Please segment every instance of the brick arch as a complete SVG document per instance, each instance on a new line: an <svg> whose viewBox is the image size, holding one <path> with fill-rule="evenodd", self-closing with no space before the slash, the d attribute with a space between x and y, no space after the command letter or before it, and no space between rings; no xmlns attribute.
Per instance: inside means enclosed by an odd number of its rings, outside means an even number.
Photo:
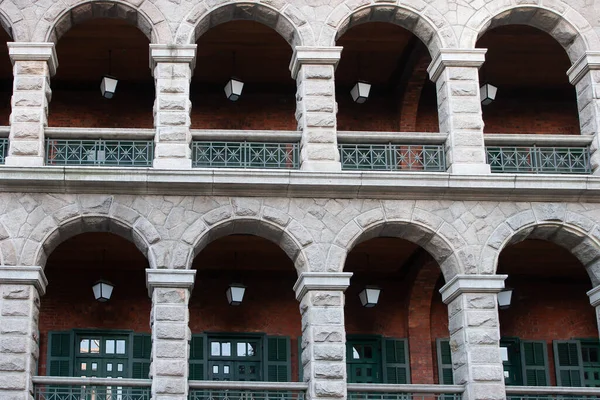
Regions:
<svg viewBox="0 0 600 400"><path fill-rule="evenodd" d="M150 2L136 2L132 0L117 1L113 0L87 1L73 5L63 1L58 1L48 9L33 33L32 40L36 41L57 43L60 38L72 27L91 19L102 18L118 19L123 20L138 28L144 33L151 43L158 43L165 44L172 43L172 34L165 18L160 9Z"/></svg>
<svg viewBox="0 0 600 400"><path fill-rule="evenodd" d="M369 0L370 4L356 9L353 0L346 0L337 6L328 16L324 27L320 33L318 43L323 46L334 46L338 39L349 29L357 25L369 22L386 22L398 25L414 34L424 43L433 60L441 48L456 47L457 43L456 36L450 24L440 12L430 5L425 6L421 11L413 10L400 2L396 4L382 4Z"/></svg>
<svg viewBox="0 0 600 400"><path fill-rule="evenodd" d="M332 270L343 271L347 255L357 244L376 237L395 237L407 240L420 246L430 254L439 266L446 281L458 274L465 273L460 259L473 258L467 252L467 244L455 228L445 222L441 222L438 226L431 226L419 221L406 219L387 219L377 211L368 217L360 216L349 222L343 227L334 240L328 255L327 264Z"/></svg>
<svg viewBox="0 0 600 400"><path fill-rule="evenodd" d="M594 286L600 285L600 238L596 234L600 228L594 221L582 215L566 211L564 205L547 205L550 209L525 210L507 219L504 223L500 224L490 236L483 250L482 258L482 268L493 273L497 271L499 256L503 249L510 245L518 243L527 239L534 239L545 240L556 244L570 251L581 263L585 268ZM551 211L544 216L544 211Z"/></svg>
<svg viewBox="0 0 600 400"><path fill-rule="evenodd" d="M238 207L230 205L220 207L209 212L189 226L182 236L182 240L190 247L185 262L186 268L191 268L194 259L209 243L222 237L234 234L249 234L261 237L272 242L281 248L293 262L297 272L321 270L323 259L322 252L315 242L311 234L301 224L285 213L270 207L262 205L258 206L258 199L256 208Z"/></svg>
<svg viewBox="0 0 600 400"><path fill-rule="evenodd" d="M239 20L249 20L261 23L271 28L281 35L292 47L310 44L314 43L312 31L304 15L295 7L288 3L279 4L274 2L253 2L243 1L224 4L212 2L204 0L199 2L185 17L175 36L177 44L193 44L208 30L222 23Z"/></svg>
<svg viewBox="0 0 600 400"><path fill-rule="evenodd" d="M586 51L600 48L600 42L598 36L586 19L566 3L558 1L554 4L549 2L542 6L529 4L525 5L512 4L493 13L484 7L478 10L467 22L460 39L461 48L474 48L478 39L489 30L500 26L511 25L528 25L539 29L549 34L564 48L572 63L576 61L584 55Z"/></svg>

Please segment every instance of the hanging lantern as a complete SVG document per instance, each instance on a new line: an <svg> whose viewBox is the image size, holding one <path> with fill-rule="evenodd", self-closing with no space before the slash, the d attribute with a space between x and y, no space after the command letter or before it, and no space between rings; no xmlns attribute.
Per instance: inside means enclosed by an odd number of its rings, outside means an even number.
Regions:
<svg viewBox="0 0 600 400"><path fill-rule="evenodd" d="M227 299L229 304L235 306L239 305L242 303L246 288L243 284L231 283L226 292Z"/></svg>
<svg viewBox="0 0 600 400"><path fill-rule="evenodd" d="M489 105L495 100L498 88L490 84L484 84L480 89L480 97L482 105Z"/></svg>
<svg viewBox="0 0 600 400"><path fill-rule="evenodd" d="M369 308L374 307L378 302L381 290L379 287L373 286L366 286L359 294L360 301L364 307Z"/></svg>
<svg viewBox="0 0 600 400"><path fill-rule="evenodd" d="M92 288L94 295L95 299L101 302L107 302L111 297L114 287L110 282L104 280L100 280L93 285Z"/></svg>
<svg viewBox="0 0 600 400"><path fill-rule="evenodd" d="M511 303L513 289L511 288L505 288L505 289L498 293L497 297L498 305L500 309L508 309Z"/></svg>
<svg viewBox="0 0 600 400"><path fill-rule="evenodd" d="M368 99L371 87L371 84L363 81L358 81L351 90L351 94L353 101L359 104L364 103Z"/></svg>
<svg viewBox="0 0 600 400"><path fill-rule="evenodd" d="M231 101L237 101L241 95L243 89L244 83L240 80L238 78L232 77L225 86L224 90L227 98Z"/></svg>
<svg viewBox="0 0 600 400"><path fill-rule="evenodd" d="M100 87L101 92L103 97L109 99L113 97L116 90L117 85L118 81L116 78L111 76L105 75L102 79L102 81Z"/></svg>

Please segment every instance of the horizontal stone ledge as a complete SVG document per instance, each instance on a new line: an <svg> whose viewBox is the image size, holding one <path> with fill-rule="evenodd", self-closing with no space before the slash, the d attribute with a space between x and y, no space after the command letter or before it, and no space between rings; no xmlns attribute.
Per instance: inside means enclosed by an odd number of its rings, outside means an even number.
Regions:
<svg viewBox="0 0 600 400"><path fill-rule="evenodd" d="M160 288L182 288L192 290L194 285L196 270L182 270L160 269L146 269L146 279L149 296L152 296L153 289Z"/></svg>
<svg viewBox="0 0 600 400"><path fill-rule="evenodd" d="M0 284L17 285L33 285L38 291L40 295L44 295L48 281L41 266L4 266L4 265L0 267Z"/></svg>
<svg viewBox="0 0 600 400"><path fill-rule="evenodd" d="M439 290L442 295L442 301L447 304L449 303L463 293L497 293L504 289L504 282L508 275L456 275L451 279Z"/></svg>

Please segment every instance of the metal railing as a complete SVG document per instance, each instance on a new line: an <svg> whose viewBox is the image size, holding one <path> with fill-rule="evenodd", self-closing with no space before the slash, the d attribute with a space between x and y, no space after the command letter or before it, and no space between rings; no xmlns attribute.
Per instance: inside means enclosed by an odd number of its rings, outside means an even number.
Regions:
<svg viewBox="0 0 600 400"><path fill-rule="evenodd" d="M308 387L306 383L296 383L292 382L288 383L264 382L213 381L189 381L189 400L304 400L306 391Z"/></svg>
<svg viewBox="0 0 600 400"><path fill-rule="evenodd" d="M5 162L5 157L7 156L8 152L8 148L9 144L8 143L8 138L0 138L0 164L4 164Z"/></svg>
<svg viewBox="0 0 600 400"><path fill-rule="evenodd" d="M46 165L55 165L106 166L133 167L148 167L152 166L154 154L154 143L150 140L106 140L102 139L88 140L53 139L46 139Z"/></svg>
<svg viewBox="0 0 600 400"><path fill-rule="evenodd" d="M111 378L81 378L33 376L34 388L34 400L150 400L151 396L151 380Z"/></svg>
<svg viewBox="0 0 600 400"><path fill-rule="evenodd" d="M487 161L491 168L491 171L497 173L536 173L559 174L591 174L590 154L589 147L538 147L534 145L525 147L501 146L486 146Z"/></svg>
<svg viewBox="0 0 600 400"><path fill-rule="evenodd" d="M443 145L396 144L390 143L385 144L339 144L340 156L343 170L381 170L396 171L400 170L413 171L442 172L446 170L445 153Z"/></svg>
<svg viewBox="0 0 600 400"><path fill-rule="evenodd" d="M464 386L456 385L431 385L409 384L347 384L348 400L445 400L460 400L465 389Z"/></svg>
<svg viewBox="0 0 600 400"><path fill-rule="evenodd" d="M241 141L192 141L192 166L196 168L238 168L293 169L299 168L299 143L276 143Z"/></svg>
<svg viewBox="0 0 600 400"><path fill-rule="evenodd" d="M568 400L583 400L600 399L600 388L566 387L534 386L506 386L506 396L507 400L551 400L555 399Z"/></svg>

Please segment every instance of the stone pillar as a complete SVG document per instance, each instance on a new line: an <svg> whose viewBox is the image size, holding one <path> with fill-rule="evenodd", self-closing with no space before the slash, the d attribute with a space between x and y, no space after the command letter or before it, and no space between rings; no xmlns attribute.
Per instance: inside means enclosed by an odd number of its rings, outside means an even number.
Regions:
<svg viewBox="0 0 600 400"><path fill-rule="evenodd" d="M301 357L303 368L303 381L308 382L307 400L322 399L346 399L346 359L344 313L344 291L349 285L351 273L336 273L302 272L294 286L296 297L300 302L300 309L302 320L302 352Z"/></svg>
<svg viewBox="0 0 600 400"><path fill-rule="evenodd" d="M15 400L33 400L33 389L32 376L37 375L37 364L39 353L39 337L38 326L40 298L45 292L47 281L41 266L0 266L0 399Z"/></svg>
<svg viewBox="0 0 600 400"><path fill-rule="evenodd" d="M45 153L44 130L47 125L48 106L51 98L50 77L55 74L58 63L53 43L8 42L8 46L10 59L13 65L14 82L13 80L12 110L10 121L9 150L5 162L9 166L43 166Z"/></svg>
<svg viewBox="0 0 600 400"><path fill-rule="evenodd" d="M590 304L594 307L595 311L596 318L599 331L599 337L600 335L600 286L597 286L587 292L587 294L590 300Z"/></svg>
<svg viewBox="0 0 600 400"><path fill-rule="evenodd" d="M191 110L190 91L190 83L195 65L196 45L168 45L150 44L150 66L155 80L156 96L153 112L156 131L155 138L155 149L153 167L167 169L191 169L191 151L190 114Z"/></svg>
<svg viewBox="0 0 600 400"><path fill-rule="evenodd" d="M576 88L581 135L591 136L593 139L590 146L591 158L591 166L594 174L600 174L600 153L598 150L600 147L600 139L598 135L600 131L600 52L587 51L578 61L574 63L567 73L570 81Z"/></svg>
<svg viewBox="0 0 600 400"><path fill-rule="evenodd" d="M302 136L300 149L301 169L311 171L340 171L341 167L339 151L337 145L337 106L335 95L334 73L340 58L342 47L314 47L296 46L290 65L292 77L297 83L296 103L297 101L296 116L298 123L298 130L302 130Z"/></svg>
<svg viewBox="0 0 600 400"><path fill-rule="evenodd" d="M441 288L442 299L448 306L450 342L453 368L454 384L465 385L464 400L478 400L505 399L505 388L502 362L500 357L499 342L500 338L497 295L504 287L504 281L508 275L457 275Z"/></svg>
<svg viewBox="0 0 600 400"><path fill-rule="evenodd" d="M195 270L146 269L146 275L148 291L152 301L151 322L152 334L152 357L150 369L152 380L151 394L153 400L187 400L188 394L188 375L189 343L191 336L188 324L189 320L188 304L195 277Z"/></svg>
<svg viewBox="0 0 600 400"><path fill-rule="evenodd" d="M441 49L428 68L430 79L436 83L440 132L448 134L445 147L448 172L460 174L490 174L490 167L487 163L483 138L483 122L479 87L478 70L485 60L486 49Z"/></svg>

